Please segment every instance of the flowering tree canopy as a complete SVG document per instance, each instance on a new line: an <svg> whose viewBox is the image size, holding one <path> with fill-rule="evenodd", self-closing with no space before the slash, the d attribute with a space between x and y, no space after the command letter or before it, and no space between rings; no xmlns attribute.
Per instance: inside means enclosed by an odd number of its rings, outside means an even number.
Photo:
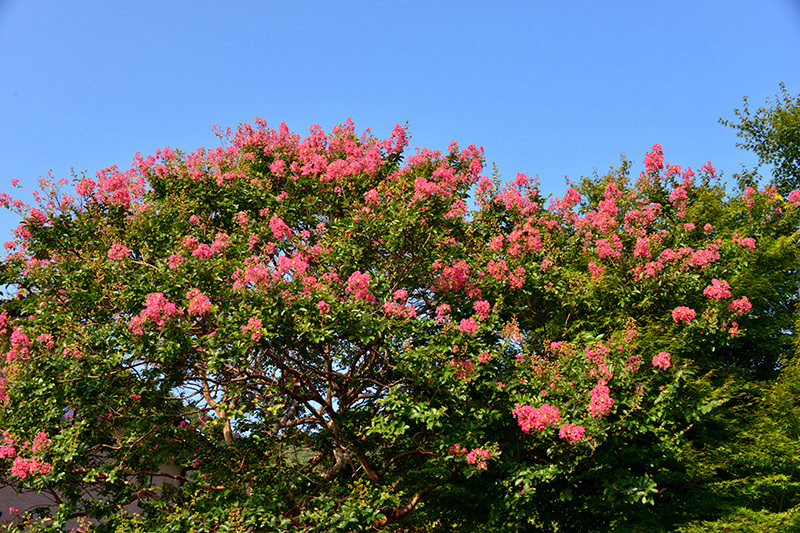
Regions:
<svg viewBox="0 0 800 533"><path fill-rule="evenodd" d="M797 292L796 247L800 191L783 198L769 187L726 198L709 162L698 173L665 163L658 144L646 155L646 171L631 181L627 164L605 176L585 180L549 202L525 174L504 185L483 175L483 150L451 144L447 153L423 149L405 157L406 131L398 125L387 140L356 134L350 122L327 134L315 126L306 139L258 120L223 134L220 148L184 153L166 148L149 157L135 156L131 170L110 168L74 181L75 198L44 178L32 209L4 194L0 200L24 217L1 270L13 294L1 303L0 332L4 356L0 381L1 479L18 490L50 493L55 506L27 516L26 523L57 527L80 515L97 522L97 530L189 531L344 531L435 529L466 531L570 530L634 520L682 488L669 474L692 425L724 401L715 387L733 372L772 377L791 351L792 309L785 306ZM179 475L158 470L173 464Z"/></svg>

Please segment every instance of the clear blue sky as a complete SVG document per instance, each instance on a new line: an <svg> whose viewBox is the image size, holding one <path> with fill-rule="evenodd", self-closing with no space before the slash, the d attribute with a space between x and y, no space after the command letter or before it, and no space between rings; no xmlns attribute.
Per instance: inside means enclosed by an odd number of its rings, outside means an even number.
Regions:
<svg viewBox="0 0 800 533"><path fill-rule="evenodd" d="M719 117L731 118L746 94L756 106L777 92L781 80L794 95L800 92L800 4L797 0L727 1L684 0L667 2L631 1L392 1L284 2L256 1L80 1L0 0L0 191L17 194L9 185L13 177L34 188L36 179L52 168L56 177L69 177L69 167L93 173L114 163L127 169L136 150L146 155L164 146L189 150L216 144L211 125L233 126L262 116L272 127L284 120L294 132L305 134L313 123L327 130L352 116L359 131L370 126L377 135L388 136L394 123L410 123L413 145L445 150L451 139L481 145L508 180L518 172L540 176L545 193L562 194L565 176L575 179L617 164L622 152L639 164L652 143L662 143L667 161L697 168L708 160L729 175L754 159L735 147L735 132L718 124ZM17 222L14 214L0 210L0 242Z"/></svg>

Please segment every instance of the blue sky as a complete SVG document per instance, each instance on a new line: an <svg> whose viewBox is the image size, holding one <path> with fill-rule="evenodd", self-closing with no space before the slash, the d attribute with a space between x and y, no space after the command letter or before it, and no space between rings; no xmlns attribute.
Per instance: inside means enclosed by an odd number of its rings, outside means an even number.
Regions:
<svg viewBox="0 0 800 533"><path fill-rule="evenodd" d="M709 1L436 2L408 1L270 2L80 1L0 0L0 191L20 195L10 184L12 177L33 188L37 178L52 168L55 177L69 177L69 167L91 174L114 163L127 169L135 152L150 153L164 146L188 150L217 144L211 125L232 126L261 117L274 127L284 120L294 132L305 134L313 123L327 130L352 116L359 131L370 127L378 136L388 136L394 123L410 122L411 145L444 150L451 140L482 145L507 180L519 172L540 176L544 192L562 195L565 175L573 179L615 166L623 153L639 165L651 144L662 143L667 161L695 168L710 160L728 175L755 160L736 146L735 132L718 124L719 117L731 118L746 94L755 106L776 93L782 80L792 94L800 93L800 4L797 0ZM18 221L13 213L1 211L0 240L5 240Z"/></svg>

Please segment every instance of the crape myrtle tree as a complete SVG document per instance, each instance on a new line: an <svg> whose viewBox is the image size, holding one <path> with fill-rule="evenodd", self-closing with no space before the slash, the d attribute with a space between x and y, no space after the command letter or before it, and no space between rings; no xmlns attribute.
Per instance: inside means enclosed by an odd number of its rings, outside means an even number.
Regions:
<svg viewBox="0 0 800 533"><path fill-rule="evenodd" d="M775 308L798 294L794 255L800 191L781 198L772 188L727 198L709 162L698 173L665 163L658 144L647 155L644 173L631 181L626 163L608 175L585 180L549 203L525 174L504 185L483 175L483 150L451 144L447 153L423 149L405 157L406 131L398 125L387 140L356 134L350 121L328 134L314 126L306 139L258 121L221 134L222 146L185 153L166 148L149 157L135 156L132 168L123 172L114 167L75 180L73 197L63 181L42 180L33 208L4 195L1 201L23 218L2 268L2 282L11 290L0 315L3 354L0 411L2 481L18 490L49 493L55 505L19 515L19 524L58 531L70 518L87 517L99 531L466 531L575 530L643 524L664 505L685 496L685 483L675 477L690 428L724 402L725 375L773 375L787 355L785 337L794 331L790 310ZM471 190L477 209L468 211ZM180 474L159 470L173 464Z"/></svg>

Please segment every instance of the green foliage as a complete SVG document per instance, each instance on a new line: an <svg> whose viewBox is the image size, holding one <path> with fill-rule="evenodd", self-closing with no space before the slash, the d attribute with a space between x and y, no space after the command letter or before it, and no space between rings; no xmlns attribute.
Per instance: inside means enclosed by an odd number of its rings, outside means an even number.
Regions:
<svg viewBox="0 0 800 533"><path fill-rule="evenodd" d="M800 188L800 96L790 95L787 91L785 85L780 83L780 93L771 102L768 98L766 107L760 107L752 113L746 96L742 108L734 110L736 122L720 119L721 124L734 128L741 141L736 145L757 154L760 164L772 165L773 181L780 194L786 195L794 189Z"/></svg>

